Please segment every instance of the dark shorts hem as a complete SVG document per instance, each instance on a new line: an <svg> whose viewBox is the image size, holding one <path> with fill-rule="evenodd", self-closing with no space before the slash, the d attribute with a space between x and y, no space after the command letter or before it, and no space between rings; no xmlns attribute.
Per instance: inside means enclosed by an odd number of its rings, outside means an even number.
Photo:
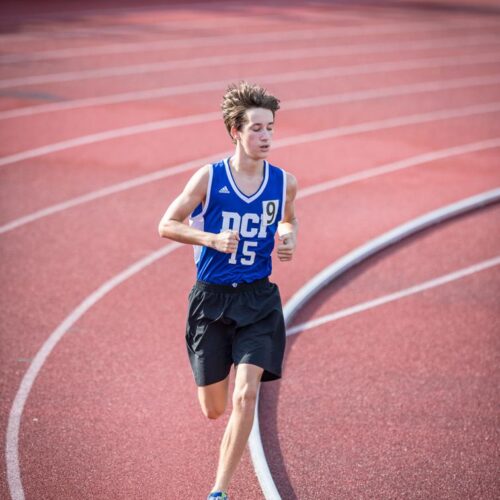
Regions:
<svg viewBox="0 0 500 500"><path fill-rule="evenodd" d="M238 364L250 364L258 366L264 370L261 378L261 382L264 382L276 380L282 378L281 370L279 370L275 367L270 367L259 361L251 358L244 357Z"/></svg>
<svg viewBox="0 0 500 500"><path fill-rule="evenodd" d="M230 366L226 374L222 376L216 377L212 379L205 378L200 378L199 372L194 373L195 382L198 387L203 387L217 383L223 381L230 373L231 368ZM241 363L246 363L258 366L264 369L264 371L261 378L261 382L266 382L278 380L282 378L282 375L266 369L258 363L249 361L244 361Z"/></svg>
<svg viewBox="0 0 500 500"><path fill-rule="evenodd" d="M223 380L230 374L232 364L251 363L264 369L261 381L271 381L281 378L286 336L282 307L278 287L265 279L241 287L221 286L196 282L189 295L189 307L185 339L189 359L196 384L200 387L213 384Z"/></svg>

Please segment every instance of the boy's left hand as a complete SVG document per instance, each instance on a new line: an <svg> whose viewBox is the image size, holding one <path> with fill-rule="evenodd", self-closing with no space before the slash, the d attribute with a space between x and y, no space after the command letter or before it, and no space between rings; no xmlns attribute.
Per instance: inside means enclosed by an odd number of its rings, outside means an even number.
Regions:
<svg viewBox="0 0 500 500"><path fill-rule="evenodd" d="M296 244L294 235L293 231L279 236L279 242L277 250L278 258L282 261L289 261L292 259L293 253L295 249Z"/></svg>

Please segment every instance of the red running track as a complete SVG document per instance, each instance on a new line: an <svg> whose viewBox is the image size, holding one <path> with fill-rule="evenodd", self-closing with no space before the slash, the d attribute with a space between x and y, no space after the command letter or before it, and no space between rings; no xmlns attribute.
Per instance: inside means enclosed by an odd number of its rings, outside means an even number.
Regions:
<svg viewBox="0 0 500 500"><path fill-rule="evenodd" d="M498 349L492 331L497 321L490 301L498 287L494 269L315 329L290 339L284 380L262 386L261 427L272 471L283 498L457 498L493 498L498 486L493 472L498 466L498 427L492 407L498 382ZM202 498L211 485L216 465L218 444L228 417L208 423L199 410L183 343L185 300L194 277L191 248L183 247L162 258L111 291L75 322L46 358L26 401L20 421L19 464L25 498ZM275 149L270 160L294 172L302 189L398 160L500 137L498 85L485 82L498 72L494 63L476 63L415 69L270 83L269 88L283 98L277 141L296 136L296 145ZM394 5L367 8L325 5L257 6L244 14L242 5L225 3L205 9L131 9L111 18L108 13L81 14L72 35L57 17L42 17L4 35L9 57L62 48L54 39L55 32L67 49L123 42L150 42L168 38L190 42L195 35L189 23L204 22L206 36L225 35L224 21L255 33L261 20L278 32L345 26L360 31L342 39L345 46L392 41L395 49L385 54L356 54L285 63L253 63L240 67L221 65L212 73L204 68L131 77L96 78L86 81L12 88L1 109L41 105L49 97L70 99L152 89L165 84L188 85L240 76L392 62L438 57L478 57L496 49L497 42L411 52L402 48L404 40L428 40L426 31L387 36L362 34L371 27L423 23L453 31L451 26L461 22L464 39L482 34L495 37L495 19L484 15L493 7L432 10ZM45 341L82 300L127 267L165 245L156 236L157 220L190 175L188 171L46 216L1 235L3 297L0 418L3 450L10 443L6 425L21 381ZM369 239L423 213L498 185L498 145L449 156L325 191L297 200L301 238L294 265L276 263L273 277L280 285L284 301L326 265ZM96 189L231 148L219 123L210 122L142 133L44 153L0 167L3 223ZM439 227L358 268L322 294L297 318L299 322L445 273L498 253L498 210L493 207ZM3 157L81 136L156 120L217 111L221 88L162 98L47 113L2 120ZM161 60L198 57L196 48L175 54L144 52L73 59L60 58L2 65L2 79ZM484 80L480 84L286 109L292 100L435 81L443 83L471 77ZM388 127L380 124L367 131L299 142L304 134L425 113L463 109L480 105L491 110ZM231 487L232 498L262 498L249 458L246 454ZM269 43L203 48L203 56L270 51ZM312 47L311 41L297 40L275 45L282 50ZM4 462L0 496L10 497ZM420 333L418 339L401 336L401 324ZM324 38L320 46L338 47L340 40ZM357 336L336 335L339 324ZM454 312L455 296L467 305ZM450 355L438 364L455 347L465 358ZM456 413L457 401L463 404L464 414ZM452 244L456 260L447 259ZM479 342L471 349L470 334ZM441 344L432 342L437 331Z"/></svg>
<svg viewBox="0 0 500 500"><path fill-rule="evenodd" d="M328 490L333 498L360 498L370 491L387 498L495 498L497 485L498 415L495 403L500 377L498 369L498 305L500 269L496 266L426 290L325 323L289 338L285 379L263 394L263 430L273 448L282 453L271 469L289 488L283 497L313 498ZM299 324L398 292L500 255L500 239L493 237L500 221L500 210L497 206L482 210L418 235L366 262L325 289L308 304L294 322ZM303 391L304 385L315 389Z"/></svg>

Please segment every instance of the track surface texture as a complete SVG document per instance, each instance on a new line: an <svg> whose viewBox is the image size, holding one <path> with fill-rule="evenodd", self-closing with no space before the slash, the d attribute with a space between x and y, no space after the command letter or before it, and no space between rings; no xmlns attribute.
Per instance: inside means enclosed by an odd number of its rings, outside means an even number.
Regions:
<svg viewBox="0 0 500 500"><path fill-rule="evenodd" d="M158 219L195 169L232 151L217 108L226 85L243 78L262 84L282 100L270 162L292 172L298 179L299 244L292 263L274 262L272 280L279 284L283 303L326 266L373 238L425 213L500 186L500 5L494 1L253 1L85 3L85 7L65 2L6 2L1 20L0 79L0 274L3 286L0 364L1 499L204 499L213 483L220 440L231 410L216 421L207 421L200 410L183 342L187 297L195 276L191 248L162 241L157 234ZM472 267L500 256L500 205L491 204L411 236L361 263L315 295L292 320L282 380L261 386L259 417L263 445L273 479L282 499L494 499L500 497L500 421L498 409L500 378L500 263L481 268ZM264 499L249 453L245 453L228 492L233 500Z"/></svg>

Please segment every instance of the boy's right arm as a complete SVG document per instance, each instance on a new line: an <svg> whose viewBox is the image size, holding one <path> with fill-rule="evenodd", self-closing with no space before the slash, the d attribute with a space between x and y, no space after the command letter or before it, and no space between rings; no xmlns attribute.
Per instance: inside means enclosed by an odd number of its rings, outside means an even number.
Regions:
<svg viewBox="0 0 500 500"><path fill-rule="evenodd" d="M168 238L183 243L206 246L225 253L232 253L236 251L239 238L238 233L229 230L216 234L199 230L184 223L185 219L191 214L196 207L206 199L209 176L209 167L208 165L198 170L191 178L186 185L183 191L170 205L167 209L159 224L158 230L161 237Z"/></svg>

